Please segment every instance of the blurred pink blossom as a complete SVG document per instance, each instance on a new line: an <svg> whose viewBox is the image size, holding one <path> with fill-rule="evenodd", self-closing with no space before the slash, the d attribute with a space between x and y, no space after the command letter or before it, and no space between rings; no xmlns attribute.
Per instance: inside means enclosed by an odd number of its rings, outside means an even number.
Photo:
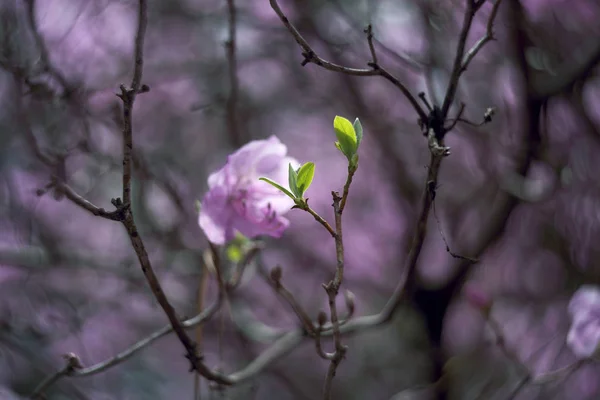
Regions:
<svg viewBox="0 0 600 400"><path fill-rule="evenodd" d="M300 166L299 162L287 155L287 147L274 135L267 139L251 141L229 156L224 167L210 175L208 179L209 190L205 195L201 205L198 223L210 242L221 245L233 239L236 231L250 238L260 235L267 235L280 238L290 222L282 216L293 207L293 200L267 183L259 180L260 177L266 177L287 188L288 178L288 166L290 162L295 169Z"/></svg>
<svg viewBox="0 0 600 400"><path fill-rule="evenodd" d="M492 299L490 295L483 287L478 284L474 283L469 283L463 288L463 293L467 301L474 307L486 313L491 309L492 303Z"/></svg>
<svg viewBox="0 0 600 400"><path fill-rule="evenodd" d="M568 309L573 321L567 337L567 344L578 358L587 358L592 356L596 353L600 339L600 287L589 285L584 285L576 291L571 300Z"/></svg>

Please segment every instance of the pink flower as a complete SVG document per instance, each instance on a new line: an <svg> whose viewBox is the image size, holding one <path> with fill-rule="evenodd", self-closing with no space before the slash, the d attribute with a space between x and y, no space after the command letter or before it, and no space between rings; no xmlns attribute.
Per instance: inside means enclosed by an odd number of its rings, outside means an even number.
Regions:
<svg viewBox="0 0 600 400"><path fill-rule="evenodd" d="M590 285L583 285L573 296L568 307L568 311L572 318L572 324L567 336L567 344L578 358L587 358L593 356L598 348L600 341L600 288Z"/></svg>
<svg viewBox="0 0 600 400"><path fill-rule="evenodd" d="M229 156L225 166L208 177L209 190L202 201L199 217L199 224L210 242L221 245L233 239L237 231L250 238L262 235L280 237L289 225L289 221L282 216L293 207L293 200L266 182L258 180L262 177L266 177L287 188L288 178L288 166L291 162L293 168L298 168L300 164L295 159L286 156L287 148L275 135L265 140L251 141Z"/></svg>

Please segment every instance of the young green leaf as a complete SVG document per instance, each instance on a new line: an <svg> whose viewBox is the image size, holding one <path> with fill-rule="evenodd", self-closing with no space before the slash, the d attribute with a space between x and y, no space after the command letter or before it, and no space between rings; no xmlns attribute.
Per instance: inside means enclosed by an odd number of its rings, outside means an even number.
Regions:
<svg viewBox="0 0 600 400"><path fill-rule="evenodd" d="M278 189L291 198L293 199L297 198L290 191L273 181L268 178L264 177L262 177L258 179L265 182L266 182Z"/></svg>
<svg viewBox="0 0 600 400"><path fill-rule="evenodd" d="M339 145L336 145L346 157L350 160L353 154L355 154L357 149L357 138L356 133L353 126L351 122L345 118L338 116L334 117L334 128L336 136L338 140Z"/></svg>
<svg viewBox="0 0 600 400"><path fill-rule="evenodd" d="M353 124L353 128L354 128L356 134L357 144L357 148L359 147L362 140L363 134L363 129L359 119L357 118L356 118Z"/></svg>
<svg viewBox="0 0 600 400"><path fill-rule="evenodd" d="M295 196L296 197L301 197L301 194L298 189L297 180L297 172L295 171L290 162L289 166L288 181L290 190Z"/></svg>
<svg viewBox="0 0 600 400"><path fill-rule="evenodd" d="M300 196L298 197L302 197L303 195L310 186L312 182L314 176L315 170L315 164L312 162L308 162L303 165L299 170L297 177L297 181L298 189Z"/></svg>

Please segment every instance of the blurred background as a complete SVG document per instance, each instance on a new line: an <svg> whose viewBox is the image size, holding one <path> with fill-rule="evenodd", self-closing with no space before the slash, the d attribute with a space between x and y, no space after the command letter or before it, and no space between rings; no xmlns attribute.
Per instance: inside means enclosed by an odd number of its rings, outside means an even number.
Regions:
<svg viewBox="0 0 600 400"><path fill-rule="evenodd" d="M446 138L453 153L443 161L436 201L437 222L432 214L418 265L418 287L411 303L401 307L389 323L360 332L343 340L350 347L333 383L335 399L597 399L600 394L597 365L585 365L565 378L542 385L528 385L512 396L524 373L499 350L481 312L466 302L461 289L469 282L493 298L492 316L501 325L508 346L534 375L567 366L576 360L564 342L570 322L565 308L573 291L584 283L600 283L597 239L600 232L600 76L600 4L593 0L503 0L494 27L496 40L487 44L461 78L452 116L465 104L464 118L479 124L489 106L498 108L493 121L478 128L461 122ZM333 116L360 117L365 134L344 220L347 265L344 286L356 295L356 316L378 313L399 280L415 227L430 154L413 109L399 90L381 77L350 77L302 63L301 51L266 0L235 1L235 63L227 52L231 16L225 0L149 1L143 82L152 89L135 101L133 207L140 231L165 291L180 315L197 315L206 240L198 225L194 203L207 189L207 175L224 165L227 155L249 141L277 135L295 159L316 162L316 179L307 194L314 209L332 222L331 191L343 188L346 162L334 146ZM43 379L64 366L63 353L74 352L87 367L108 359L168 323L146 284L122 224L91 215L46 186L55 174L96 205L112 210L110 199L121 195L122 110L117 87L131 81L138 3L132 0L3 0L0 9L0 399L25 399ZM465 0L281 0L283 10L321 58L362 69L371 58L363 28L372 23L379 63L398 77L415 95L423 90L431 102L441 104L447 86L465 10ZM328 305L322 284L332 278L336 263L332 238L307 214L295 209L287 215L292 223L282 239L270 240L225 308L204 325L202 347L208 365L229 373L242 369L272 343L271 331L296 329L299 322L258 272L281 264L284 283L313 318ZM106 371L86 377L64 377L46 392L47 399L193 399L194 381L181 345L171 334ZM307 340L241 386L222 389L200 382L202 399L319 399L328 365ZM475 17L467 48L484 35L492 4L488 0ZM481 260L476 265L450 256L439 230L454 253ZM208 304L216 297L216 284L211 277L204 295ZM439 393L430 385L445 374L448 392Z"/></svg>

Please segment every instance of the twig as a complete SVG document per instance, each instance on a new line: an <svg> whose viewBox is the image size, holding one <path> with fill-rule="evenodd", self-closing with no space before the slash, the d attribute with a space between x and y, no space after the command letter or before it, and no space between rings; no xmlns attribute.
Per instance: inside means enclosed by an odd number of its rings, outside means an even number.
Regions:
<svg viewBox="0 0 600 400"><path fill-rule="evenodd" d="M237 73L236 37L236 23L237 15L234 0L226 0L228 13L228 31L229 37L225 44L227 55L229 77L230 91L227 100L226 122L228 129L229 136L236 147L240 147L242 144L238 125L237 110L237 106L239 94L239 81Z"/></svg>
<svg viewBox="0 0 600 400"><path fill-rule="evenodd" d="M325 69L336 72L357 76L381 76L389 81L400 90L409 101L421 119L425 120L427 118L426 114L419 105L414 97L407 88L394 76L374 61L369 63L370 69L359 69L347 67L326 61L317 55L310 45L302 36L283 12L278 4L277 0L269 0L271 6L293 37L303 50L304 61L302 63L303 66L309 63L315 64Z"/></svg>
<svg viewBox="0 0 600 400"><path fill-rule="evenodd" d="M452 121L450 126L445 128L446 131L451 131L456 125L458 121L460 121L466 105L464 104L466 103L461 103L461 106L458 113L456 118Z"/></svg>
<svg viewBox="0 0 600 400"><path fill-rule="evenodd" d="M339 208L340 215L343 211L345 207L347 200L350 186L352 182L353 178L354 175L357 169L357 165L353 167L349 165L348 168L348 172L346 182L343 188L343 192L340 205Z"/></svg>
<svg viewBox="0 0 600 400"><path fill-rule="evenodd" d="M119 96L123 102L123 199L114 199L113 204L117 209L123 212L122 222L128 233L132 246L135 251L146 279L154 296L169 320L178 338L186 350L186 356L191 364L191 369L197 371L206 378L222 384L230 384L229 380L222 374L212 371L202 363L202 358L197 355L195 344L185 331L181 322L174 309L169 302L154 272L142 239L137 229L131 207L131 179L133 144L133 107L137 94L150 90L146 85L141 85L143 69L143 51L144 39L147 23L147 0L139 0L138 15L138 25L135 40L135 52L134 73L130 87L121 86L121 92ZM219 288L222 289L222 281Z"/></svg>
<svg viewBox="0 0 600 400"><path fill-rule="evenodd" d="M208 280L209 270L205 266L202 270L199 282L197 297L197 312L200 313L204 310L204 298L206 293ZM193 400L200 400L201 386L200 374L194 374L194 395ZM202 324L196 327L196 334L195 338L198 349L200 352L202 350L203 328Z"/></svg>
<svg viewBox="0 0 600 400"><path fill-rule="evenodd" d="M63 357L66 361L66 365L62 369L58 371L54 374L50 376L42 382L36 388L30 396L31 399L38 399L43 398L43 393L52 385L64 376L72 374L73 372L82 368L81 363L78 357L72 353L63 355Z"/></svg>
<svg viewBox="0 0 600 400"><path fill-rule="evenodd" d="M374 38L372 30L372 26L370 23L364 31L367 35L367 39L372 59L373 64L378 64L377 56L376 53L373 42L373 38Z"/></svg>
<svg viewBox="0 0 600 400"><path fill-rule="evenodd" d="M464 53L467 39L474 16L478 9L483 5L484 1L475 2L474 0L466 0L467 8L464 15L463 26L460 35L449 84L441 111L444 118L446 118L450 107L454 99L461 74L465 71L469 63L487 42L493 39L493 31L492 33L493 22L496 16L501 0L497 0L488 21L486 35L469 51L465 58Z"/></svg>
<svg viewBox="0 0 600 400"><path fill-rule="evenodd" d="M77 205L88 211L94 215L111 220L116 221L120 221L122 218L122 214L120 210L109 212L102 208L96 206L89 201L84 198L73 190L70 186L63 182L58 181L54 181L53 184L56 185L67 198Z"/></svg>
<svg viewBox="0 0 600 400"><path fill-rule="evenodd" d="M307 212L313 216L315 220L319 223L328 231L330 235L334 238L336 237L336 233L329 223L308 205L308 199L306 199L302 204L294 206L293 208L298 208L303 210Z"/></svg>
<svg viewBox="0 0 600 400"><path fill-rule="evenodd" d="M505 357L521 370L522 376L518 383L511 391L505 400L513 400L518 394L527 384L538 385L543 385L556 380L561 377L570 374L590 360L579 360L574 363L553 371L534 376L526 365L520 359L514 351L507 347L505 338L501 326L495 319L488 315L487 321L489 325L496 337L496 343Z"/></svg>
<svg viewBox="0 0 600 400"><path fill-rule="evenodd" d="M156 331L132 345L123 351L112 357L88 367L74 370L62 374L51 381L52 376L46 379L40 386L46 382L44 391L61 378L66 376L71 377L85 377L98 374L127 360L139 351L144 349L157 340L170 333L173 332L173 327L169 324ZM212 317L220 307L222 300L222 295L219 295L217 301L196 316L183 322L182 325L187 329L200 325Z"/></svg>
<svg viewBox="0 0 600 400"><path fill-rule="evenodd" d="M237 288L241 282L244 272L246 268L254 259L264 247L263 243L254 242L251 248L245 252L241 260L238 262L232 277L226 284L228 290L231 290Z"/></svg>
<svg viewBox="0 0 600 400"><path fill-rule="evenodd" d="M291 307L301 323L302 327L310 336L314 336L316 332L314 325L308 315L296 300L292 293L284 286L281 280L282 278L282 269L280 266L276 266L271 272L267 281L274 289Z"/></svg>
<svg viewBox="0 0 600 400"><path fill-rule="evenodd" d="M494 4L486 26L486 32L484 36L476 42L476 43L466 54L462 62L461 69L461 73L465 71L472 60L480 50L484 47L487 42L495 40L493 32L493 25L500 6L502 0L496 0Z"/></svg>
<svg viewBox="0 0 600 400"><path fill-rule="evenodd" d="M478 263L479 261L477 259L460 255L452 251L449 245L446 237L442 229L440 220L437 215L436 205L435 200L435 195L437 188L431 187L430 190L431 195L433 198L433 213L436 224L441 237L445 245L447 252L454 258L464 260L473 263Z"/></svg>
<svg viewBox="0 0 600 400"><path fill-rule="evenodd" d="M336 374L337 368L347 352L347 346L342 345L340 328L336 302L336 298L343 280L344 274L344 253L342 221L342 204L343 198L336 192L332 192L335 220L336 234L334 238L336 247L336 258L337 264L334 278L329 282L323 286L328 296L335 350L331 358L331 362L326 377L323 391L325 400L331 399L332 393L332 381ZM349 167L347 182L344 189L346 199L355 168ZM323 329L321 323L319 329Z"/></svg>

